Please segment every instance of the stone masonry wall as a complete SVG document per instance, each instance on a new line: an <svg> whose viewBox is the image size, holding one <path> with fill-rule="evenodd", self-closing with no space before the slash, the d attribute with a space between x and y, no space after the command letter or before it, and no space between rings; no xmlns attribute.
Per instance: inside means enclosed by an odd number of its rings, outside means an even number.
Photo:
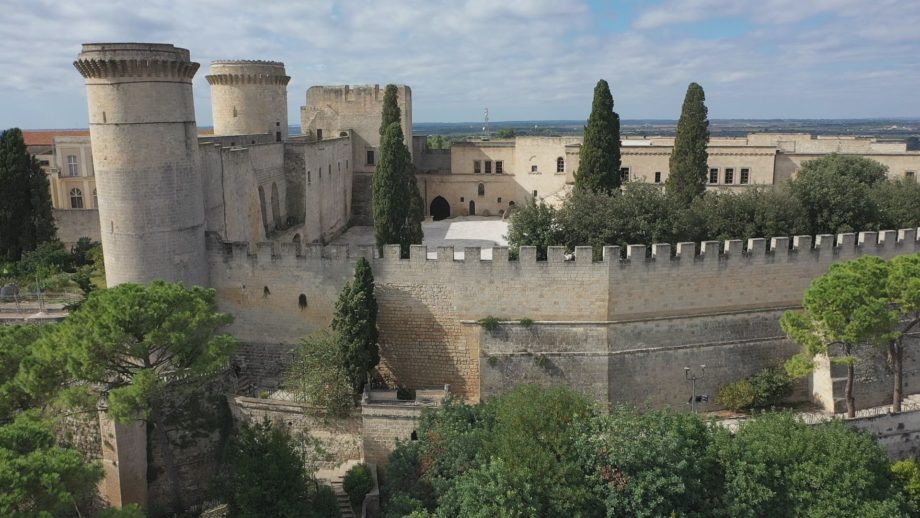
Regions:
<svg viewBox="0 0 920 518"><path fill-rule="evenodd" d="M453 392L473 401L505 387L515 378L496 377L483 366L487 355L503 356L498 369L523 372L522 379L539 379L542 371L524 352L542 352L565 382L613 401L641 402L652 395L652 404L682 405L687 399L682 367L706 364L712 386L700 388L713 394L717 384L736 379L788 357L798 349L783 338L776 321L784 309L797 307L808 284L827 270L832 263L869 254L889 257L918 251L915 228L904 230L841 235L812 237L774 238L768 248L765 240L706 242L699 246L682 242L672 255L670 245L630 246L622 260L619 247L606 247L602 261L594 261L589 247L577 247L574 260L565 260L562 247L550 247L547 261L537 261L534 247L521 247L518 261L509 261L507 248L494 248L492 260L482 260L478 248L465 248L465 260L455 260L453 247L438 248L437 259L428 259L425 246L412 247L409 259L399 259L398 247L386 246L382 257L376 257L373 247L303 246L299 254L291 243L260 243L252 250L248 244L209 240L211 286L217 290L220 307L237 317L230 330L248 344L288 344L330 324L339 289L352 277L355 259L361 255L371 260L377 287L382 360L399 382L410 387L450 384ZM507 345L482 335L478 326L463 324L489 316L510 320L531 319L541 324L534 330L515 330ZM297 303L300 293L309 303L303 308Z"/></svg>

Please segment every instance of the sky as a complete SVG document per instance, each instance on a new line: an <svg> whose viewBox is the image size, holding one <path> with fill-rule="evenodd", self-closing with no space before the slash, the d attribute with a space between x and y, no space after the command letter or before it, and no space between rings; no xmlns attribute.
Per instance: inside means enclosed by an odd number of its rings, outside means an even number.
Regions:
<svg viewBox="0 0 920 518"><path fill-rule="evenodd" d="M478 121L488 106L492 121L586 119L597 79L610 82L616 110L623 119L677 119L687 84L695 81L704 87L711 118L859 118L920 117L920 0L404 0L400 1L326 0L4 0L0 25L0 128L86 128L87 112L83 80L72 65L83 42L144 42L171 43L190 50L193 60L203 64L193 83L198 125L211 125L210 90L204 78L210 61L217 59L263 59L284 61L289 76L288 99L291 124L296 124L309 85L407 83L413 90L413 117L416 122Z"/></svg>

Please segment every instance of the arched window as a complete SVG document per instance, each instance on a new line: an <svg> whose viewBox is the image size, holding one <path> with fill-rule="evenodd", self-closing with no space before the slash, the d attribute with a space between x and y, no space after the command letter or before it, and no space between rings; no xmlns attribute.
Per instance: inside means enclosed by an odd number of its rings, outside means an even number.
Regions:
<svg viewBox="0 0 920 518"><path fill-rule="evenodd" d="M98 202L97 191L94 187L93 194L93 208L98 208Z"/></svg>
<svg viewBox="0 0 920 518"><path fill-rule="evenodd" d="M556 172L559 173L564 173L565 171L565 161L563 157L558 157L556 161Z"/></svg>
<svg viewBox="0 0 920 518"><path fill-rule="evenodd" d="M74 188L70 190L70 194L71 208L76 209L83 209L83 198L82 191L78 188Z"/></svg>
<svg viewBox="0 0 920 518"><path fill-rule="evenodd" d="M479 183L478 186L478 195L480 196L484 196L485 194L485 187L483 183Z"/></svg>

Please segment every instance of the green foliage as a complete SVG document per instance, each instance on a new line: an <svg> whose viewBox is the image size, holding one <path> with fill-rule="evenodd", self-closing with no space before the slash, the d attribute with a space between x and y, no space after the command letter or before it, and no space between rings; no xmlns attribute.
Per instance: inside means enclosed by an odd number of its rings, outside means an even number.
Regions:
<svg viewBox="0 0 920 518"><path fill-rule="evenodd" d="M362 463L354 466L347 471L343 480L343 489L348 496L352 509L360 514L365 497L374 487L374 480L369 468L366 464Z"/></svg>
<svg viewBox="0 0 920 518"><path fill-rule="evenodd" d="M383 137L388 127L394 123L401 124L401 115L398 103L398 89L396 85L392 84L387 84L385 88L382 113L382 121L379 130L380 137Z"/></svg>
<svg viewBox="0 0 920 518"><path fill-rule="evenodd" d="M590 421L579 435L578 451L584 465L589 487L598 498L604 501L608 516L656 517L661 516L691 516L706 513L717 506L722 480L722 467L718 464L713 447L714 437L720 431L706 425L696 414L662 410L643 412L619 406L607 416L599 416Z"/></svg>
<svg viewBox="0 0 920 518"><path fill-rule="evenodd" d="M795 178L790 183L790 190L804 208L806 215L806 234L832 234L847 232L877 230L883 218L872 192L876 185L883 183L886 177L887 168L875 161L862 157L833 154L805 162ZM889 210L889 222L894 223L890 218L896 214Z"/></svg>
<svg viewBox="0 0 920 518"><path fill-rule="evenodd" d="M379 354L377 321L378 307L374 291L375 289L373 274L369 263L364 257L357 261L353 281L346 284L340 293L331 327L341 340L344 369L355 394L361 394L366 383L369 371L379 363Z"/></svg>
<svg viewBox="0 0 920 518"><path fill-rule="evenodd" d="M528 318L524 318L519 321L519 325L522 327L526 329L531 327L534 325L534 321L532 319Z"/></svg>
<svg viewBox="0 0 920 518"><path fill-rule="evenodd" d="M498 328L500 324L500 320L498 318L491 316L487 316L477 321L478 324L487 331L491 333Z"/></svg>
<svg viewBox="0 0 920 518"><path fill-rule="evenodd" d="M909 505L914 516L920 514L920 467L915 459L897 461L891 465L890 469L896 485L901 491Z"/></svg>
<svg viewBox="0 0 920 518"><path fill-rule="evenodd" d="M878 208L879 219L878 227L882 229L915 228L920 226L920 184L916 180L900 179L899 180L878 182L874 184L870 192L871 200Z"/></svg>
<svg viewBox="0 0 920 518"><path fill-rule="evenodd" d="M556 209L541 200L537 203L530 200L525 204L516 207L510 221L507 239L513 253L517 254L521 246L537 246L537 259L546 260L547 247L561 244L563 236L558 227L556 220Z"/></svg>
<svg viewBox="0 0 920 518"><path fill-rule="evenodd" d="M323 330L301 340L295 354L295 359L288 371L286 386L296 397L311 404L318 412L333 416L346 416L356 404L356 395L349 380L349 374L345 368L345 349L342 345L342 338L332 330Z"/></svg>
<svg viewBox="0 0 920 518"><path fill-rule="evenodd" d="M609 193L620 187L620 124L619 115L613 111L614 103L608 83L602 79L595 86L591 112L585 128L583 144L581 148L578 169L575 174L575 184L578 189L598 193Z"/></svg>
<svg viewBox="0 0 920 518"><path fill-rule="evenodd" d="M47 180L36 159L28 154L21 130L13 128L0 133L0 199L4 200L0 208L0 260L18 261L23 253L33 250L41 243L54 240L56 231L51 210L50 191Z"/></svg>
<svg viewBox="0 0 920 518"><path fill-rule="evenodd" d="M84 502L95 493L96 485L103 475L102 467L97 463L86 463L78 450L56 446L55 437L50 424L36 419L32 414L21 414L11 423L0 427L0 515L7 517L60 516L71 516L79 504Z"/></svg>
<svg viewBox="0 0 920 518"><path fill-rule="evenodd" d="M104 509L97 514L97 518L145 518L147 515L138 504L128 504L119 509L109 507Z"/></svg>
<svg viewBox="0 0 920 518"><path fill-rule="evenodd" d="M717 399L717 403L735 412L749 409L754 406L755 394L754 389L749 379L745 378L734 382L723 385L718 390Z"/></svg>
<svg viewBox="0 0 920 518"><path fill-rule="evenodd" d="M409 401L414 400L416 396L416 390L402 385L398 385L396 392L397 398L398 400Z"/></svg>
<svg viewBox="0 0 920 518"><path fill-rule="evenodd" d="M20 370L20 365L31 355L33 344L43 335L51 330L51 326L35 325L13 325L9 326L0 326L0 422L11 419L14 414L36 406L40 403L21 386L17 378Z"/></svg>
<svg viewBox="0 0 920 518"><path fill-rule="evenodd" d="M495 137L499 139L511 139L515 138L516 134L514 129L510 128L501 128L496 131Z"/></svg>
<svg viewBox="0 0 920 518"><path fill-rule="evenodd" d="M724 470L724 510L728 516L747 517L772 516L886 516L880 513L883 509L890 516L906 516L888 476L888 461L885 454L870 435L852 430L841 421L813 426L807 425L790 414L777 413L763 415L743 423L734 436L724 434L719 436L719 457Z"/></svg>
<svg viewBox="0 0 920 518"><path fill-rule="evenodd" d="M166 390L180 380L190 390L208 381L227 364L237 342L230 336L217 333L219 329L233 320L231 316L217 312L214 290L156 281L148 285L122 284L112 288L93 292L75 312L36 342L33 354L23 366L20 380L32 395L52 394L57 388L75 381L82 382L82 388L96 387L108 394L109 414L120 422L148 416L155 407L163 404Z"/></svg>
<svg viewBox="0 0 920 518"><path fill-rule="evenodd" d="M771 408L778 405L792 393L792 380L784 369L779 367L768 367L749 377L720 387L718 394L718 403L734 411L747 410L753 408Z"/></svg>
<svg viewBox="0 0 920 518"><path fill-rule="evenodd" d="M545 370L549 369L551 363L549 359L546 355L541 353L534 356L534 363L537 367Z"/></svg>
<svg viewBox="0 0 920 518"><path fill-rule="evenodd" d="M490 367L494 367L493 368L497 366L499 359L495 356L488 356L487 359L487 363Z"/></svg>
<svg viewBox="0 0 920 518"><path fill-rule="evenodd" d="M395 122L388 126L382 137L379 162L372 181L373 199L373 212L377 247L387 244L400 244L402 257L407 257L410 244L420 244L422 239L421 222L424 216L424 204L420 196L409 152L405 144L402 130L399 124Z"/></svg>
<svg viewBox="0 0 920 518"><path fill-rule="evenodd" d="M669 163L669 174L666 181L666 189L673 198L684 206L689 205L695 197L700 196L705 190L708 161L707 147L710 135L709 131L708 110L704 103L705 95L702 87L696 83L690 83L686 93L676 131L675 139Z"/></svg>
<svg viewBox="0 0 920 518"><path fill-rule="evenodd" d="M330 508L328 490L317 491L311 490L309 478L313 473L305 473L303 460L294 440L281 429L273 427L268 420L252 425L244 425L227 443L223 457L223 468L217 482L218 494L227 504L233 517L257 517L266 516L289 517L324 517L330 514L320 514L318 507Z"/></svg>
<svg viewBox="0 0 920 518"><path fill-rule="evenodd" d="M509 466L502 458L495 458L481 466L470 470L458 477L451 487L440 500L438 515L447 517L454 516L485 518L500 517L504 518L533 517L541 516L539 504L528 474Z"/></svg>

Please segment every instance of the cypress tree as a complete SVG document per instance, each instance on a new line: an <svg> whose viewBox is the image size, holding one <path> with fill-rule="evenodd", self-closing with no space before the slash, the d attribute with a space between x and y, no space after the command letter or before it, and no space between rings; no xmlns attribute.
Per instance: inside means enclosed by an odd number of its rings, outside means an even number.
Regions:
<svg viewBox="0 0 920 518"><path fill-rule="evenodd" d="M55 239L55 230L51 212L50 194L47 180L35 158L28 154L21 130L13 128L0 133L0 201L0 260L19 261L23 252L34 250L39 243Z"/></svg>
<svg viewBox="0 0 920 518"><path fill-rule="evenodd" d="M620 187L620 122L618 114L613 111L614 102L607 82L601 78L595 87L591 113L585 128L584 141L581 148L579 166L575 176L576 187L595 192L611 192Z"/></svg>
<svg viewBox="0 0 920 518"><path fill-rule="evenodd" d="M378 307L374 291L375 287L373 275L369 262L364 258L360 258L356 265L353 280L345 285L336 304L336 312L332 322L332 327L339 337L343 350L344 368L355 393L361 393L366 383L368 371L379 363L379 356L377 320Z"/></svg>
<svg viewBox="0 0 920 518"><path fill-rule="evenodd" d="M409 152L403 141L403 133L398 121L390 124L382 138L380 160L373 178L373 212L376 242L378 247L388 244L400 244L402 257L408 257L409 244L420 244L422 240L421 223L423 216L423 204L419 193Z"/></svg>
<svg viewBox="0 0 920 518"><path fill-rule="evenodd" d="M677 128L674 144L669 164L669 173L666 183L667 192L682 204L687 205L696 197L704 193L707 179L708 159L707 147L709 139L709 131L708 110L704 103L705 95L702 87L696 83L691 83L688 87Z"/></svg>
<svg viewBox="0 0 920 518"><path fill-rule="evenodd" d="M381 137L384 135L389 125L395 122L401 124L401 116L397 101L398 99L398 91L396 85L392 84L388 84L385 88L382 115L382 120L379 132Z"/></svg>

